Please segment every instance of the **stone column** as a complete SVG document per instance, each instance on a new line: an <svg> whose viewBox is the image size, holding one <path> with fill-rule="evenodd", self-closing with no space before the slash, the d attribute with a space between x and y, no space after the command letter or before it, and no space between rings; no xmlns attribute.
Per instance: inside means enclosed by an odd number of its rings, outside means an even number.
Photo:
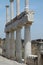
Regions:
<svg viewBox="0 0 43 65"><path fill-rule="evenodd" d="M29 56L30 54L31 56L31 36L30 29L30 25L26 25L25 28L24 38L25 48L25 59L24 57L25 61L26 61L26 60Z"/></svg>
<svg viewBox="0 0 43 65"><path fill-rule="evenodd" d="M41 65L41 54L39 52L38 57L38 65Z"/></svg>
<svg viewBox="0 0 43 65"><path fill-rule="evenodd" d="M14 4L13 6L14 0L10 0L10 18L13 19L14 17Z"/></svg>
<svg viewBox="0 0 43 65"><path fill-rule="evenodd" d="M11 33L10 37L11 35L10 40L10 57L11 59L15 59L15 44L14 35L14 31L11 31L10 35Z"/></svg>
<svg viewBox="0 0 43 65"><path fill-rule="evenodd" d="M10 44L9 33L6 33L6 57L10 58Z"/></svg>
<svg viewBox="0 0 43 65"><path fill-rule="evenodd" d="M9 7L10 6L6 5L6 23L9 22Z"/></svg>
<svg viewBox="0 0 43 65"><path fill-rule="evenodd" d="M28 11L29 1L30 0L25 0L25 11Z"/></svg>
<svg viewBox="0 0 43 65"><path fill-rule="evenodd" d="M20 0L16 0L16 15L19 15L20 13Z"/></svg>
<svg viewBox="0 0 43 65"><path fill-rule="evenodd" d="M16 31L16 60L20 62L22 61L22 49L21 38L21 28L18 28Z"/></svg>

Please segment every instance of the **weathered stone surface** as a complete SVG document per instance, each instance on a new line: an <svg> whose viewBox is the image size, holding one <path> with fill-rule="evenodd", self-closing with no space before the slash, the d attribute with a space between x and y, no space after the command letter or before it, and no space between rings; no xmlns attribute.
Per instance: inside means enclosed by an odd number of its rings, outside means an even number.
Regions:
<svg viewBox="0 0 43 65"><path fill-rule="evenodd" d="M18 63L18 62L7 59L1 56L0 57L0 65L27 65L23 63Z"/></svg>

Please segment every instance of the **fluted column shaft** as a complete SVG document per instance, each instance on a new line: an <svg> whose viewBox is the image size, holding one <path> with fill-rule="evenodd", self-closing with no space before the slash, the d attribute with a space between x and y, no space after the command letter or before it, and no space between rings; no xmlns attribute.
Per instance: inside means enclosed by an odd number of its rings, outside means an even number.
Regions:
<svg viewBox="0 0 43 65"><path fill-rule="evenodd" d="M14 0L10 0L10 19L13 19L14 17Z"/></svg>
<svg viewBox="0 0 43 65"><path fill-rule="evenodd" d="M31 38L30 27L31 26L27 25L25 27L25 31L24 35L25 33L24 37L25 36L24 38L25 42L24 40L25 46L25 59L26 61L27 57L29 57L30 54L31 56Z"/></svg>
<svg viewBox="0 0 43 65"><path fill-rule="evenodd" d="M22 61L22 49L21 38L21 28L18 28L16 31L16 60L20 62Z"/></svg>
<svg viewBox="0 0 43 65"><path fill-rule="evenodd" d="M9 34L11 34L10 37L11 35L10 40L10 57L11 59L15 59L15 44L14 35L14 31L13 31Z"/></svg>
<svg viewBox="0 0 43 65"><path fill-rule="evenodd" d="M25 12L26 10L28 13L29 8L28 10L29 6L29 0L25 0Z"/></svg>
<svg viewBox="0 0 43 65"><path fill-rule="evenodd" d="M9 7L10 6L6 5L6 23L9 22Z"/></svg>
<svg viewBox="0 0 43 65"><path fill-rule="evenodd" d="M16 0L16 15L19 15L20 13L20 0Z"/></svg>
<svg viewBox="0 0 43 65"><path fill-rule="evenodd" d="M9 33L6 33L6 55L9 59L10 57L10 44Z"/></svg>

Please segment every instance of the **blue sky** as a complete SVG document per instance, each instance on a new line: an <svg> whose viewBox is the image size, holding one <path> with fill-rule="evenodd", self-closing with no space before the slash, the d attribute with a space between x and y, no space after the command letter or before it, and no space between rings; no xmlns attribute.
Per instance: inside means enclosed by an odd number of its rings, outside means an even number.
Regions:
<svg viewBox="0 0 43 65"><path fill-rule="evenodd" d="M43 0L29 0L29 6L30 10L34 10L35 14L34 15L34 22L31 27L31 39L36 39L41 38L42 40L43 36ZM0 0L0 38L4 38L5 36L4 27L5 29L6 17L6 7L5 9L6 4L9 4L10 6L10 4L9 0ZM24 1L26 0L20 0L20 8L21 6L20 11L22 12L24 9ZM16 15L16 0L14 0L14 18ZM22 29L22 39L24 35L23 30Z"/></svg>

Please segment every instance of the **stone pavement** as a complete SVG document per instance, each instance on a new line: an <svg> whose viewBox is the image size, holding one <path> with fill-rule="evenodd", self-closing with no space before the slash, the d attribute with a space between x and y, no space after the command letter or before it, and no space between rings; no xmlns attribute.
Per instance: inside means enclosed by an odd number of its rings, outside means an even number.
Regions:
<svg viewBox="0 0 43 65"><path fill-rule="evenodd" d="M24 65L26 64L15 62L17 61L13 61L5 58L1 56L0 57L0 65Z"/></svg>

